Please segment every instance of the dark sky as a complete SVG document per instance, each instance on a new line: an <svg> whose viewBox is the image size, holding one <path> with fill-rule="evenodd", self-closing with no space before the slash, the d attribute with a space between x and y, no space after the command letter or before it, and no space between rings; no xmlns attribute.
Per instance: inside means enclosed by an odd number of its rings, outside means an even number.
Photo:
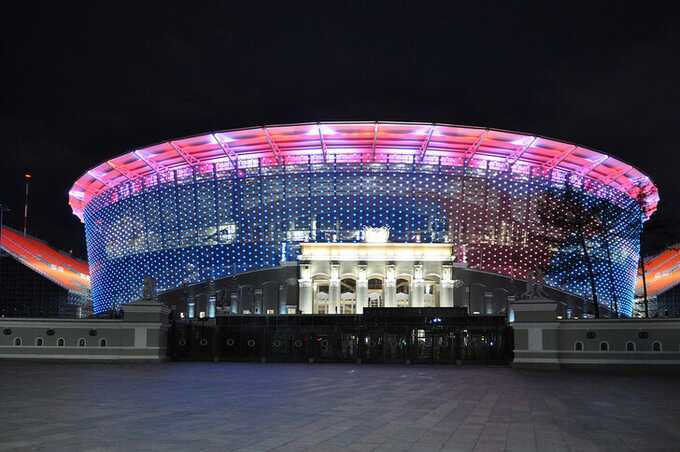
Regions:
<svg viewBox="0 0 680 452"><path fill-rule="evenodd" d="M652 2L582 2L498 2L431 3L420 1L402 2L183 2L185 7L172 7L169 2L137 2L124 6L119 2L53 2L26 4L19 11L3 5L0 114L0 200L12 208L7 223L18 228L22 225L23 172L33 172L29 232L77 255L85 256L83 227L67 205L67 191L80 174L104 160L138 146L205 131L267 124L329 120L404 120L453 123L525 131L583 144L619 157L648 173L660 188L662 203L652 224L665 225L679 217L675 201L680 195L677 166L680 160L674 136L680 130L680 17ZM652 237L652 246L680 240L678 234Z"/></svg>

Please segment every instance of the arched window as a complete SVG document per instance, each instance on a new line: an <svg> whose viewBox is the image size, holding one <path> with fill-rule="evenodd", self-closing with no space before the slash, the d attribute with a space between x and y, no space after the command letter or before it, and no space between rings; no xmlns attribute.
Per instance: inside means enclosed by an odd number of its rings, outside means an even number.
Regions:
<svg viewBox="0 0 680 452"><path fill-rule="evenodd" d="M384 303L382 289L383 291L383 281L378 278L370 278L368 281L368 308L377 307L383 307Z"/></svg>
<svg viewBox="0 0 680 452"><path fill-rule="evenodd" d="M381 279L377 278L372 278L368 280L368 289L371 290L382 290L383 288L383 282Z"/></svg>
<svg viewBox="0 0 680 452"><path fill-rule="evenodd" d="M408 280L404 278L398 278L396 282L396 293L398 294L400 293L409 294L410 285Z"/></svg>
<svg viewBox="0 0 680 452"><path fill-rule="evenodd" d="M80 338L79 340L78 338L77 345L79 347L84 347L88 344L87 343L85 338Z"/></svg>
<svg viewBox="0 0 680 452"><path fill-rule="evenodd" d="M100 338L99 341L99 346L102 347L106 347L107 345L107 339L105 338Z"/></svg>
<svg viewBox="0 0 680 452"><path fill-rule="evenodd" d="M57 339L57 346L60 347L64 347L65 345L65 339L62 337L61 337Z"/></svg>
<svg viewBox="0 0 680 452"><path fill-rule="evenodd" d="M634 342L628 341L626 344L626 351L631 352L637 351L636 350L636 345Z"/></svg>
<svg viewBox="0 0 680 452"><path fill-rule="evenodd" d="M583 351L584 347L583 348L583 343L580 341L578 341L574 343L574 351L581 352L579 351Z"/></svg>
<svg viewBox="0 0 680 452"><path fill-rule="evenodd" d="M662 350L662 343L659 341L654 341L652 345L652 351L657 352L661 352Z"/></svg>
<svg viewBox="0 0 680 452"><path fill-rule="evenodd" d="M22 338L20 337L15 337L13 341L14 346L21 346L22 344Z"/></svg>
<svg viewBox="0 0 680 452"><path fill-rule="evenodd" d="M44 339L41 337L37 337L36 339L35 337L34 345L39 347L44 345Z"/></svg>
<svg viewBox="0 0 680 452"><path fill-rule="evenodd" d="M600 342L600 351L607 352L609 351L609 346L608 342L604 341Z"/></svg>

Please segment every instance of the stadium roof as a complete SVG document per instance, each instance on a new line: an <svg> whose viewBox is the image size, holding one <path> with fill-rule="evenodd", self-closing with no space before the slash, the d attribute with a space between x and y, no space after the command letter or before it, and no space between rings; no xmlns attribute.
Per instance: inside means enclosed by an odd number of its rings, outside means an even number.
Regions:
<svg viewBox="0 0 680 452"><path fill-rule="evenodd" d="M670 247L655 256L645 260L646 281L648 297L653 297L663 293L680 283L680 244ZM636 296L643 297L643 285L641 275L638 275L636 286Z"/></svg>
<svg viewBox="0 0 680 452"><path fill-rule="evenodd" d="M69 255L53 248L43 241L30 236L25 236L21 233L9 227L3 227L0 244L0 249L4 251L31 269L67 290L80 293L86 293L90 288L90 281L88 264Z"/></svg>
<svg viewBox="0 0 680 452"><path fill-rule="evenodd" d="M208 172L211 163L218 163L222 169L288 164L336 162L393 163L411 163L482 168L487 167L527 174L537 174L558 179L568 173L612 187L637 200L641 199L646 218L653 214L659 200L657 189L649 177L627 163L587 147L530 134L483 128L427 123L373 122L324 122L258 127L208 133L164 142L131 151L113 158L89 170L76 181L69 193L69 202L75 215L82 220L84 208L92 198L109 189L130 181L138 181L148 176L168 177L169 171L192 167Z"/></svg>

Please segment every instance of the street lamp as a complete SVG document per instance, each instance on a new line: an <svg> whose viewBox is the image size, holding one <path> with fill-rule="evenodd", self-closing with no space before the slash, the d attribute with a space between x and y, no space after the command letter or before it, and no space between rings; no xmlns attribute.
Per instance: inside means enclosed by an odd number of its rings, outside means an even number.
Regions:
<svg viewBox="0 0 680 452"><path fill-rule="evenodd" d="M26 236L27 232L28 210L29 184L32 176L29 172L24 175L25 185L25 199L24 212L24 216L23 235Z"/></svg>

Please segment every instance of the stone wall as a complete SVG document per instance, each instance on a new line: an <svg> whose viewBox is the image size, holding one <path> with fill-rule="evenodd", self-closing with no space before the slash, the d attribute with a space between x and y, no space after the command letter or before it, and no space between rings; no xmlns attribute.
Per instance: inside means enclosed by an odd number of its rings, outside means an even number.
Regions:
<svg viewBox="0 0 680 452"><path fill-rule="evenodd" d="M165 359L167 352L166 348L169 309L161 304L148 301L125 305L123 319L52 319L0 318L0 359L74 360L93 361L160 361Z"/></svg>
<svg viewBox="0 0 680 452"><path fill-rule="evenodd" d="M557 304L546 300L512 304L514 339L514 353L513 368L614 368L646 370L668 369L680 370L680 319L607 319L557 320L556 315Z"/></svg>

